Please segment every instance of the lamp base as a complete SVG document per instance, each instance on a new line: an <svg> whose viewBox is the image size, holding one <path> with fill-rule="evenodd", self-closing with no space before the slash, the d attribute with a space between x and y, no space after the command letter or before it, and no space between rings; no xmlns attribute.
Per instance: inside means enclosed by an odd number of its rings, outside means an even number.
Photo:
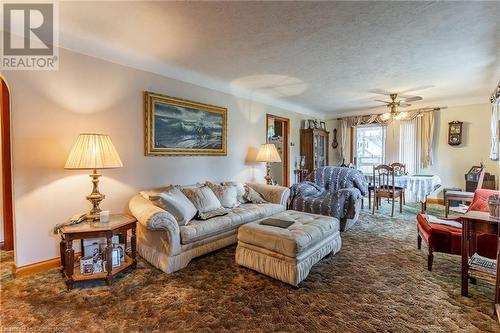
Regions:
<svg viewBox="0 0 500 333"><path fill-rule="evenodd" d="M263 178L266 180L266 184L271 185L273 185L273 183L271 175L271 167L269 162L266 162L266 176Z"/></svg>
<svg viewBox="0 0 500 333"><path fill-rule="evenodd" d="M92 208L87 215L87 221L95 221L100 219L100 212L102 211L99 206L101 201L105 199L105 195L100 193L98 187L100 174L98 174L96 169L94 169L92 174L89 175L92 179L93 188L92 193L87 196L86 195L86 199L91 202Z"/></svg>

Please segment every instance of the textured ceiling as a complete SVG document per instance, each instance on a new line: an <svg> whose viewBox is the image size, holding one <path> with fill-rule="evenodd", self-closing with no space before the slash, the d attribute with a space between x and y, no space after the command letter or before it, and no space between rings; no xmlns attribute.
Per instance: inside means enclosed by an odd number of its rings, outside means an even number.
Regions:
<svg viewBox="0 0 500 333"><path fill-rule="evenodd" d="M297 111L323 113L328 117L367 110L380 104L372 100L381 97L368 91L376 88L399 91L424 86L433 86L413 92L424 97L423 101L415 103L414 107L467 104L487 102L490 93L500 77L500 2L196 2L60 2L60 45L70 49L223 91L231 91L238 95L256 96L261 100Z"/></svg>

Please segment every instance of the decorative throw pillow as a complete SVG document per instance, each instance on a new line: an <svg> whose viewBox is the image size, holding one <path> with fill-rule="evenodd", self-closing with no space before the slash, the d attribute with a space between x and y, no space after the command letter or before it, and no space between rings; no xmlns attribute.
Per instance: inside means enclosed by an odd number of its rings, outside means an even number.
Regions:
<svg viewBox="0 0 500 333"><path fill-rule="evenodd" d="M246 191L243 197L247 202L250 202L256 204L260 204L268 202L266 201L265 201L259 193L249 186L247 185L245 185L245 191Z"/></svg>
<svg viewBox="0 0 500 333"><path fill-rule="evenodd" d="M180 226L185 225L192 219L194 218L197 212L196 208L193 204L178 188L172 187L168 191L160 193L156 195L150 196L149 199L157 206L167 211L173 215L177 221Z"/></svg>
<svg viewBox="0 0 500 333"><path fill-rule="evenodd" d="M221 185L212 183L208 181L205 184L211 189L220 201L222 206L226 208L233 208L239 206L239 202L237 197L238 193L237 186L233 185Z"/></svg>
<svg viewBox="0 0 500 333"><path fill-rule="evenodd" d="M248 202L244 197L245 192L246 192L245 188L245 184L241 182L229 181L225 182L223 182L222 185L229 186L236 186L237 190L237 198L238 202L242 204Z"/></svg>
<svg viewBox="0 0 500 333"><path fill-rule="evenodd" d="M194 205L198 211L199 214L203 214L217 209L221 208L221 204L214 193L210 188L206 186L195 188L182 188L182 191L186 196Z"/></svg>
<svg viewBox="0 0 500 333"><path fill-rule="evenodd" d="M174 187L173 185L169 185L164 187L147 190L140 191L140 195L146 199L150 200L150 197L155 196L156 196L161 193L164 193L169 191Z"/></svg>

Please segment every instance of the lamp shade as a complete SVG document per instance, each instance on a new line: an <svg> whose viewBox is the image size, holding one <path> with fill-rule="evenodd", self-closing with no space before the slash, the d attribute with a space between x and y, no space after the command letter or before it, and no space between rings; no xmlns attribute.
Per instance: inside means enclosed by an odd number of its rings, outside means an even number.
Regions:
<svg viewBox="0 0 500 333"><path fill-rule="evenodd" d="M262 144L257 154L256 161L259 162L281 162L281 159L279 154L274 144Z"/></svg>
<svg viewBox="0 0 500 333"><path fill-rule="evenodd" d="M117 152L108 135L100 134L80 134L77 140L73 146L65 165L65 169L102 169L123 167L123 165Z"/></svg>

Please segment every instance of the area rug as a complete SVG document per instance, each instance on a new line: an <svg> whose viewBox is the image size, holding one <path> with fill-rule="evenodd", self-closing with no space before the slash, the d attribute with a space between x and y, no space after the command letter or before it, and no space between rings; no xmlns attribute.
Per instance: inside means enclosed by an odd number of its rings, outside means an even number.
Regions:
<svg viewBox="0 0 500 333"><path fill-rule="evenodd" d="M330 255L314 266L309 276L297 289L237 265L234 261L235 245L194 260L180 272L168 275L156 269L143 260L139 260L138 269L128 274L119 275L110 287L100 282L77 284L74 290L68 292L57 269L31 276L14 278L2 269L1 282L1 325L3 331L100 332L482 332L500 331L493 313L493 287L480 282L470 286L470 298L460 297L460 257L435 253L433 273L426 270L426 248L417 251L415 217L417 206L405 207L404 213L389 217L389 205L384 203L382 210L374 215L364 209L359 223L342 235L343 247L337 255ZM2 267L10 266L12 255L1 253ZM429 208L442 215L442 207L434 206Z"/></svg>

